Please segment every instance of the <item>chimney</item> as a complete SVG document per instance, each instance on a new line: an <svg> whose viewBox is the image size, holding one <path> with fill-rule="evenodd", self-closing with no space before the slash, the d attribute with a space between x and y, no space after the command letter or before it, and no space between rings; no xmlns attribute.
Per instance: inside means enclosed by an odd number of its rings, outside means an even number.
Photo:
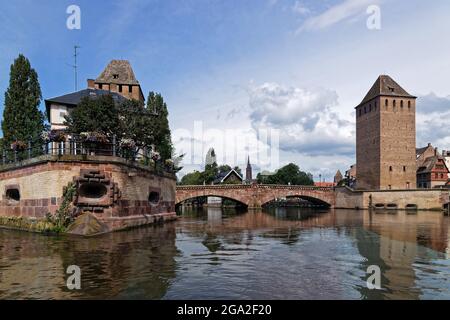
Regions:
<svg viewBox="0 0 450 320"><path fill-rule="evenodd" d="M87 79L87 87L90 89L95 89L95 80L91 79Z"/></svg>
<svg viewBox="0 0 450 320"><path fill-rule="evenodd" d="M431 147L431 143L428 143L428 147Z"/></svg>

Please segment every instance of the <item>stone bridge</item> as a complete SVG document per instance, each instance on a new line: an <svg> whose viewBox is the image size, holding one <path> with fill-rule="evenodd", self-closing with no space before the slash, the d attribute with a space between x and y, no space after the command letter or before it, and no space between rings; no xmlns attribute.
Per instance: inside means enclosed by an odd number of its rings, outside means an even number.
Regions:
<svg viewBox="0 0 450 320"><path fill-rule="evenodd" d="M179 204L187 200L199 197L211 196L234 200L243 204L251 208L260 208L265 204L278 198L291 197L299 197L318 205L325 205L331 207L335 207L336 199L334 189L326 187L275 185L264 185L255 184L251 185L210 185L188 186L176 186L176 204Z"/></svg>

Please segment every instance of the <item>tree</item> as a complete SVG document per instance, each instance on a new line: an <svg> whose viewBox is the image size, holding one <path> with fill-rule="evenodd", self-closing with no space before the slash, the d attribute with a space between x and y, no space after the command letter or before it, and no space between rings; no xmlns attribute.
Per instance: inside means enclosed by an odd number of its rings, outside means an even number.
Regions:
<svg viewBox="0 0 450 320"><path fill-rule="evenodd" d="M153 125L155 119L155 115L142 105L139 101L133 100L127 100L119 106L120 131L117 135L121 138L131 139L136 142L138 147L149 148L155 143L155 137Z"/></svg>
<svg viewBox="0 0 450 320"><path fill-rule="evenodd" d="M65 124L67 127L68 132L75 134L79 134L83 132L98 132L111 137L113 134L121 134L118 129L120 128L119 113L119 109L111 95L102 95L95 98L86 97L82 99L78 106L71 111L65 118Z"/></svg>
<svg viewBox="0 0 450 320"><path fill-rule="evenodd" d="M264 176L258 174L257 178L259 183L270 184L278 184L285 185L289 184L294 185L314 185L314 182L308 174L300 170L298 166L292 163L291 163L279 169L272 175L262 177Z"/></svg>
<svg viewBox="0 0 450 320"><path fill-rule="evenodd" d="M160 154L163 160L172 158L173 147L171 139L171 134L168 119L168 111L167 106L161 94L157 94L151 91L148 96L147 103L147 107L148 111L154 114L156 118L153 120L152 129L154 136L154 142L155 148Z"/></svg>
<svg viewBox="0 0 450 320"><path fill-rule="evenodd" d="M4 108L2 125L4 145L8 146L15 141L21 141L25 142L29 140L35 143L42 143L42 133L45 129L44 116L39 107L42 97L40 86L37 74L26 57L21 54L14 61L10 69L10 75L9 86L5 94L5 108Z"/></svg>
<svg viewBox="0 0 450 320"><path fill-rule="evenodd" d="M186 175L182 177L180 184L183 185L202 185L203 183L203 177L202 173L198 171L194 171L194 172L186 174Z"/></svg>
<svg viewBox="0 0 450 320"><path fill-rule="evenodd" d="M218 167L216 162L215 162L211 164L207 164L203 173L202 172L203 179L206 184L210 184L217 178L219 171L218 172Z"/></svg>

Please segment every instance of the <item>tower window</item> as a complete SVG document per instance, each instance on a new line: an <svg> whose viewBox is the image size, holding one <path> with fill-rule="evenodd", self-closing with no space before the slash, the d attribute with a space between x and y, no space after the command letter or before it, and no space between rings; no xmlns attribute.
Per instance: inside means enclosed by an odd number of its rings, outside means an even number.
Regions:
<svg viewBox="0 0 450 320"><path fill-rule="evenodd" d="M389 166L389 171L392 172L393 171L393 167L391 166Z"/></svg>
<svg viewBox="0 0 450 320"><path fill-rule="evenodd" d="M359 115L361 118L362 114L362 109L360 107L359 111Z"/></svg>
<svg viewBox="0 0 450 320"><path fill-rule="evenodd" d="M128 89L129 93L132 93L132 87L134 86L130 85L129 85Z"/></svg>
<svg viewBox="0 0 450 320"><path fill-rule="evenodd" d="M118 85L118 91L121 92L123 91L123 89L122 85Z"/></svg>
<svg viewBox="0 0 450 320"><path fill-rule="evenodd" d="M366 114L367 113L366 106L364 106L364 114Z"/></svg>
<svg viewBox="0 0 450 320"><path fill-rule="evenodd" d="M369 112L373 111L372 110L372 106L373 105L369 104Z"/></svg>
<svg viewBox="0 0 450 320"><path fill-rule="evenodd" d="M103 88L103 84L99 84L99 89L102 90Z"/></svg>
<svg viewBox="0 0 450 320"><path fill-rule="evenodd" d="M400 107L403 109L404 104L402 99L400 102Z"/></svg>
<svg viewBox="0 0 450 320"><path fill-rule="evenodd" d="M396 100L393 100L393 106L396 107Z"/></svg>
<svg viewBox="0 0 450 320"><path fill-rule="evenodd" d="M412 102L408 101L408 109L412 108L411 107L411 103Z"/></svg>
<svg viewBox="0 0 450 320"><path fill-rule="evenodd" d="M403 171L406 172L406 166L403 166Z"/></svg>
<svg viewBox="0 0 450 320"><path fill-rule="evenodd" d="M387 108L388 104L388 99L386 99L385 101L385 105Z"/></svg>
<svg viewBox="0 0 450 320"><path fill-rule="evenodd" d="M119 79L119 74L113 74L113 79Z"/></svg>

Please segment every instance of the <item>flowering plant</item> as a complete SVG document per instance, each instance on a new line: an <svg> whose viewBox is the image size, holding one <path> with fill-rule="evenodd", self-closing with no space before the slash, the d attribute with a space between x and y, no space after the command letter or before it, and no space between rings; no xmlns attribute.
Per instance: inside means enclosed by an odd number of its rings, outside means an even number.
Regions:
<svg viewBox="0 0 450 320"><path fill-rule="evenodd" d="M158 152L154 151L152 151L151 154L151 159L155 162L159 161L161 158L160 154Z"/></svg>
<svg viewBox="0 0 450 320"><path fill-rule="evenodd" d="M15 151L23 151L27 148L27 144L25 142L18 140L11 143L11 149Z"/></svg>
<svg viewBox="0 0 450 320"><path fill-rule="evenodd" d="M82 132L81 134L80 132L80 137L84 143L93 143L93 144L97 143L104 144L109 142L107 137L105 134L98 132Z"/></svg>
<svg viewBox="0 0 450 320"><path fill-rule="evenodd" d="M130 150L135 148L136 146L136 144L134 140L132 139L122 138L119 144L122 149L126 149Z"/></svg>
<svg viewBox="0 0 450 320"><path fill-rule="evenodd" d="M65 132L61 130L53 130L49 131L46 131L42 133L42 139L47 142L65 142L67 138L67 136Z"/></svg>

